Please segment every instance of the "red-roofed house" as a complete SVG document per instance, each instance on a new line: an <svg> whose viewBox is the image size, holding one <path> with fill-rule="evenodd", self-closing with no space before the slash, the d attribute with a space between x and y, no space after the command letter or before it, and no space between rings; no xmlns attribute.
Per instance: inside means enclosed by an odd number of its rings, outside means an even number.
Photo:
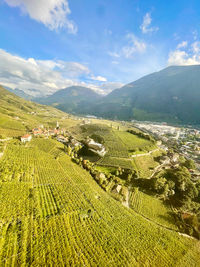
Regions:
<svg viewBox="0 0 200 267"><path fill-rule="evenodd" d="M32 129L32 133L35 135L33 136L40 135L42 134L42 130L39 128L34 128L36 129Z"/></svg>
<svg viewBox="0 0 200 267"><path fill-rule="evenodd" d="M25 135L21 137L21 142L25 143L26 142L30 142L32 138L32 136L28 134Z"/></svg>

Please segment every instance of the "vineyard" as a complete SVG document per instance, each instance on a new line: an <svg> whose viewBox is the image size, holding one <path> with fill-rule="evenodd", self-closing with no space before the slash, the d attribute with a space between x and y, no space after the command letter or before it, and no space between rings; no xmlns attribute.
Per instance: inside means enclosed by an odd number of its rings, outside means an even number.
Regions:
<svg viewBox="0 0 200 267"><path fill-rule="evenodd" d="M130 152L142 151L147 152L152 150L156 148L156 147L153 143L153 142L137 136L132 134L128 132L122 131L115 131L115 134L120 138L122 142L128 150Z"/></svg>
<svg viewBox="0 0 200 267"><path fill-rule="evenodd" d="M155 161L154 156L152 155L146 155L148 156L137 157L133 158L133 163L135 167L138 172L140 177L145 178L147 178L151 176L153 172L155 167L159 166L159 163Z"/></svg>
<svg viewBox="0 0 200 267"><path fill-rule="evenodd" d="M45 142L43 138L34 138L32 142L31 141L30 146L34 146L37 147L44 152L48 152L46 153L52 152L53 155L54 153L55 147L57 150L56 149L55 154L57 154L56 151L58 152L59 151L58 148L63 148L63 145L57 142L56 140L52 139L46 139Z"/></svg>
<svg viewBox="0 0 200 267"><path fill-rule="evenodd" d="M133 209L140 214L153 221L164 226L168 227L172 229L178 230L175 219L170 207L166 205L164 205L162 201L152 196L146 194L140 191L136 188L135 188L134 192L132 192L130 199L130 204L132 209Z"/></svg>
<svg viewBox="0 0 200 267"><path fill-rule="evenodd" d="M119 166L126 169L133 169L132 161L128 159L113 157L106 156L98 161L98 165L106 166L119 167Z"/></svg>
<svg viewBox="0 0 200 267"><path fill-rule="evenodd" d="M137 136L128 132L114 129L113 128L103 124L92 124L88 125L81 126L82 131L82 135L79 132L79 138L82 136L82 138L87 136L96 137L101 137L103 144L107 150L107 154L96 163L101 166L112 167L121 167L127 169L135 169L142 178L148 178L152 174L155 167L159 165L154 158L157 156L162 154L160 152L138 158L137 157L133 158L130 157L132 154L143 153L156 149L155 144L151 141Z"/></svg>
<svg viewBox="0 0 200 267"><path fill-rule="evenodd" d="M167 230L153 222L147 220L133 210L124 207L100 188L86 170L74 164L66 154L60 149L61 145L54 141L36 139L27 146L12 142L8 145L0 163L0 266L7 266L190 266L200 266L199 249L199 243L195 240L184 237L173 231ZM142 200L144 205L151 205L144 197L138 196L136 201L133 195L133 204ZM154 208L152 219L156 220L159 204L157 204L157 212ZM54 158L58 153L59 157Z"/></svg>

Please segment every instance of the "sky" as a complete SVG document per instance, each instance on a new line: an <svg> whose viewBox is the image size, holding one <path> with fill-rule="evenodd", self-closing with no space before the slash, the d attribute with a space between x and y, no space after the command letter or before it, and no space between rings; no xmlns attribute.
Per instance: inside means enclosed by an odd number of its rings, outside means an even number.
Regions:
<svg viewBox="0 0 200 267"><path fill-rule="evenodd" d="M171 65L189 65L200 64L200 2L196 0L171 0L165 1L153 0L49 0L0 0L0 84L12 88L17 88L34 95L42 94L46 95L73 85L79 85L89 87L99 93L106 94L145 75L162 69Z"/></svg>

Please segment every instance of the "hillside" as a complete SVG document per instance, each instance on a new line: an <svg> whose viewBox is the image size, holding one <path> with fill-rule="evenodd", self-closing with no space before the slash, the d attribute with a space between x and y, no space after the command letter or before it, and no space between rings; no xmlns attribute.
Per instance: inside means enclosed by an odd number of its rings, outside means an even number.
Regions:
<svg viewBox="0 0 200 267"><path fill-rule="evenodd" d="M97 94L92 90L88 88L77 86L73 86L59 91L47 97L35 98L34 101L43 104L51 105L65 112L80 114L92 114L101 117L112 119L129 120L134 119L138 120L161 121L184 124L200 124L200 110L199 106L200 100L200 65L195 65L193 66L172 66L146 76L136 81L126 85L121 88L115 90L108 95L103 97Z"/></svg>
<svg viewBox="0 0 200 267"><path fill-rule="evenodd" d="M128 189L126 172L141 175L145 178L133 179L137 183L141 180L150 181L149 177L157 165L156 159L163 151L155 151L155 143L153 139L147 139L138 129L134 135L126 131L131 125L126 123L97 120L84 124L82 119L72 117L52 107L44 106L27 101L20 98L0 87L0 134L14 139L1 139L0 170L0 261L2 266L114 266L188 266L200 266L199 251L199 241L188 236L181 234L170 206L157 199L153 194L149 195L142 191L138 191L133 183L128 185L135 190ZM46 128L55 127L57 121L67 129L67 136L71 135L79 141L88 136L101 140L108 152L105 157L91 164L90 169L84 168L85 160L78 157L79 151L75 148L68 153L68 147L57 141L55 137L34 136L30 142L24 144L19 141L19 136L42 123ZM92 168L98 169L102 172L108 173L102 184L94 177ZM117 185L122 185L122 191L130 192L125 204L123 192L119 193L114 192ZM145 152L148 156L133 157L138 155ZM120 170L118 177L114 175Z"/></svg>
<svg viewBox="0 0 200 267"><path fill-rule="evenodd" d="M69 116L65 113L52 107L38 104L23 99L10 92L1 86L0 87L0 135L7 136L12 136L16 137L21 135L25 133L34 127L40 124L45 124L43 125L49 126L56 125L56 121L59 120L62 126L62 124L65 119L65 125L71 124L71 119L66 120ZM72 125L74 125L77 123L73 120Z"/></svg>
<svg viewBox="0 0 200 267"><path fill-rule="evenodd" d="M0 165L1 170L0 183L1 192L0 197L0 210L1 218L0 261L9 266L24 265L39 266L37 265L97 266L185 266L189 263L194 266L199 266L199 253L197 241L181 236L173 230L168 230L149 220L132 210L124 207L102 190L85 170L71 162L70 158L62 152L60 144L52 141L52 149L49 151L49 140L44 140L42 145L37 146L37 138L27 146L23 146L15 142L8 145ZM56 149L59 153L59 157L55 160ZM5 171L5 166L9 167Z"/></svg>
<svg viewBox="0 0 200 267"><path fill-rule="evenodd" d="M89 106L96 101L101 98L101 96L90 89L85 87L77 86L73 86L65 89L60 90L49 96L40 98L35 98L34 101L35 101L42 104L51 105L63 111L73 113L77 113L81 114L83 109L87 108L89 104Z"/></svg>
<svg viewBox="0 0 200 267"><path fill-rule="evenodd" d="M26 100L30 100L34 98L34 97L26 93L22 90L18 89L19 88L12 89L8 87L3 86L5 89L14 94Z"/></svg>
<svg viewBox="0 0 200 267"><path fill-rule="evenodd" d="M115 90L105 97L101 99L94 105L89 112L95 115L110 118L114 118L124 120L134 119L138 120L161 121L183 123L200 124L200 68L199 64L194 66L173 66L146 76L119 89Z"/></svg>

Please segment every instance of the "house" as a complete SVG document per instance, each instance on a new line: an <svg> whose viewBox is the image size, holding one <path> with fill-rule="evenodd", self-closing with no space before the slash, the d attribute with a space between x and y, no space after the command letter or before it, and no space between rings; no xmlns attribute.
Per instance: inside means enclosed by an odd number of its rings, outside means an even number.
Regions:
<svg viewBox="0 0 200 267"><path fill-rule="evenodd" d="M55 135L59 134L59 130L55 129L53 130L49 130L48 132L49 136L57 136Z"/></svg>
<svg viewBox="0 0 200 267"><path fill-rule="evenodd" d="M99 181L99 179L106 180L106 178L105 174L100 172L101 173L97 173L96 176L96 177Z"/></svg>
<svg viewBox="0 0 200 267"><path fill-rule="evenodd" d="M59 135L58 137L57 135L57 139L56 137L57 141L58 141L62 143L67 143L68 141L68 139L61 135Z"/></svg>
<svg viewBox="0 0 200 267"><path fill-rule="evenodd" d="M32 129L32 132L34 136L37 136L42 134L42 130L39 128L36 128Z"/></svg>
<svg viewBox="0 0 200 267"><path fill-rule="evenodd" d="M118 184L116 188L116 190L119 194L122 188L122 186Z"/></svg>
<svg viewBox="0 0 200 267"><path fill-rule="evenodd" d="M86 118L92 119L96 119L97 117L93 115L86 115Z"/></svg>
<svg viewBox="0 0 200 267"><path fill-rule="evenodd" d="M90 150L95 153L102 157L106 154L106 151L105 147L101 144L94 141L93 139L89 138L88 138L85 143L86 145L89 149Z"/></svg>
<svg viewBox="0 0 200 267"><path fill-rule="evenodd" d="M21 137L21 142L23 143L30 142L32 138L32 136L28 134L25 135Z"/></svg>
<svg viewBox="0 0 200 267"><path fill-rule="evenodd" d="M113 193L118 194L120 193L122 189L122 185L118 184L119 185L115 185L112 190Z"/></svg>
<svg viewBox="0 0 200 267"><path fill-rule="evenodd" d="M69 140L69 146L73 148L80 146L82 146L82 144L78 141L72 137L70 137Z"/></svg>

